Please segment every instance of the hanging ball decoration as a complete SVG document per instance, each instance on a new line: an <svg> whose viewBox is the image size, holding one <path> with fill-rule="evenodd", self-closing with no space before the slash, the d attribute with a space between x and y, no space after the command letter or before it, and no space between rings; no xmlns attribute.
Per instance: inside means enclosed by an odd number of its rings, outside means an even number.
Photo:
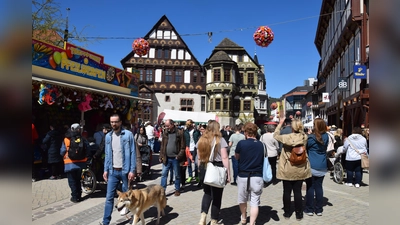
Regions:
<svg viewBox="0 0 400 225"><path fill-rule="evenodd" d="M299 116L301 115L301 112L300 111L296 111L296 115Z"/></svg>
<svg viewBox="0 0 400 225"><path fill-rule="evenodd" d="M149 42L142 38L137 38L139 39L134 40L132 47L135 54L142 56L147 55L148 52L150 48L149 43Z"/></svg>
<svg viewBox="0 0 400 225"><path fill-rule="evenodd" d="M278 103L275 102L271 103L270 107L273 111L274 110L277 108L277 104Z"/></svg>
<svg viewBox="0 0 400 225"><path fill-rule="evenodd" d="M270 44L271 44L274 38L274 34L271 29L267 26L260 26L255 32L253 35L253 38L257 45L262 47L266 47Z"/></svg>
<svg viewBox="0 0 400 225"><path fill-rule="evenodd" d="M312 106L312 102L307 102L307 107L311 107Z"/></svg>

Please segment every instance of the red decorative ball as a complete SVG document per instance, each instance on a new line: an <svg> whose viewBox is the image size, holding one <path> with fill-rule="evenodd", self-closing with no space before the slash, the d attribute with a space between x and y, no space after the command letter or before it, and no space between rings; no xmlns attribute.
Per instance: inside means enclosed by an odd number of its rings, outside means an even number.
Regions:
<svg viewBox="0 0 400 225"><path fill-rule="evenodd" d="M277 104L278 103L275 102L271 103L270 107L273 111L274 110L277 108Z"/></svg>
<svg viewBox="0 0 400 225"><path fill-rule="evenodd" d="M301 112L300 111L296 111L296 115L299 116L301 115Z"/></svg>
<svg viewBox="0 0 400 225"><path fill-rule="evenodd" d="M312 102L307 102L307 107L311 107L312 106Z"/></svg>
<svg viewBox="0 0 400 225"><path fill-rule="evenodd" d="M270 44L271 44L274 38L274 34L271 29L267 26L260 26L255 32L253 35L253 38L257 45L262 47L266 47Z"/></svg>
<svg viewBox="0 0 400 225"><path fill-rule="evenodd" d="M134 53L140 56L148 55L147 54L150 48L149 43L149 42L142 38L139 38L135 40L134 41L132 45L132 46Z"/></svg>

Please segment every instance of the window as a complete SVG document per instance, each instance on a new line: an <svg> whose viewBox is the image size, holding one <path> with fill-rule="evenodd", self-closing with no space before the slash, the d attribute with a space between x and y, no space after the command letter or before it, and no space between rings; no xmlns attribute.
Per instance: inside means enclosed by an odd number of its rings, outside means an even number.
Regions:
<svg viewBox="0 0 400 225"><path fill-rule="evenodd" d="M246 100L245 102L244 100L244 110L250 110L251 105L251 101L250 100Z"/></svg>
<svg viewBox="0 0 400 225"><path fill-rule="evenodd" d="M229 69L225 69L224 72L224 81L226 82L230 82L231 81L231 77L230 70Z"/></svg>
<svg viewBox="0 0 400 225"><path fill-rule="evenodd" d="M196 83L197 81L197 72L194 72L193 75L193 83Z"/></svg>
<svg viewBox="0 0 400 225"><path fill-rule="evenodd" d="M199 82L204 83L205 81L205 77L203 73L201 73L201 81Z"/></svg>
<svg viewBox="0 0 400 225"><path fill-rule="evenodd" d="M139 82L140 81L144 81L143 76L143 70L139 70L140 72Z"/></svg>
<svg viewBox="0 0 400 225"><path fill-rule="evenodd" d="M166 84L168 81L169 83L172 82L172 71L165 71L165 80Z"/></svg>
<svg viewBox="0 0 400 225"><path fill-rule="evenodd" d="M221 108L221 99L217 98L219 99L215 99L215 108L216 110L220 110Z"/></svg>
<svg viewBox="0 0 400 225"><path fill-rule="evenodd" d="M193 99L181 99L180 102L180 111L193 111Z"/></svg>
<svg viewBox="0 0 400 225"><path fill-rule="evenodd" d="M171 96L167 95L165 97L165 102L170 102L170 97Z"/></svg>
<svg viewBox="0 0 400 225"><path fill-rule="evenodd" d="M167 49L165 50L164 51L164 57L165 59L169 59L169 50Z"/></svg>
<svg viewBox="0 0 400 225"><path fill-rule="evenodd" d="M205 111L205 98L203 95L201 98L201 111Z"/></svg>
<svg viewBox="0 0 400 225"><path fill-rule="evenodd" d="M254 82L254 73L248 73L248 84L252 84L253 86Z"/></svg>
<svg viewBox="0 0 400 225"><path fill-rule="evenodd" d="M153 79L153 75L152 70L146 70L146 81L153 81L152 77Z"/></svg>
<svg viewBox="0 0 400 225"><path fill-rule="evenodd" d="M236 112L240 112L240 99L234 99L233 104L233 110Z"/></svg>
<svg viewBox="0 0 400 225"><path fill-rule="evenodd" d="M238 58L238 62L243 62L243 55L239 55Z"/></svg>
<svg viewBox="0 0 400 225"><path fill-rule="evenodd" d="M214 69L214 81L221 81L221 78L220 69Z"/></svg>
<svg viewBox="0 0 400 225"><path fill-rule="evenodd" d="M140 108L143 110L139 110L138 113L138 118L142 118L145 121L150 120L151 114L151 106L150 104L140 103ZM139 97L144 98L148 98L148 100L151 96L151 93L139 93Z"/></svg>
<svg viewBox="0 0 400 225"><path fill-rule="evenodd" d="M175 83L181 83L182 81L182 71L175 71Z"/></svg>
<svg viewBox="0 0 400 225"><path fill-rule="evenodd" d="M261 109L265 109L265 102L263 101L260 102L260 107Z"/></svg>
<svg viewBox="0 0 400 225"><path fill-rule="evenodd" d="M239 82L239 84L244 84L244 82L242 81L244 81L243 77L243 73L238 74L240 75Z"/></svg>
<svg viewBox="0 0 400 225"><path fill-rule="evenodd" d="M212 98L211 100L210 98L210 109L211 111L214 110L213 103L214 103Z"/></svg>
<svg viewBox="0 0 400 225"><path fill-rule="evenodd" d="M228 105L228 100L229 99L225 98L223 100L223 110L229 110Z"/></svg>
<svg viewBox="0 0 400 225"><path fill-rule="evenodd" d="M162 58L162 49L158 49L157 52L157 58Z"/></svg>

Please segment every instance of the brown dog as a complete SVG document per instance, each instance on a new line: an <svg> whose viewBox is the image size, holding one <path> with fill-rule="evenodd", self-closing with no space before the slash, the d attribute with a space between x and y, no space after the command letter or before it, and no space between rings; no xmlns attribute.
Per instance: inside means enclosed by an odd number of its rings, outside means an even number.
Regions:
<svg viewBox="0 0 400 225"><path fill-rule="evenodd" d="M118 197L117 202L115 206L119 212L125 207L134 214L133 223L131 224L136 225L139 218L141 219L142 225L145 225L144 212L148 210L153 205L157 207L158 214L157 217L157 224L159 224L160 214L165 215L164 210L166 206L166 198L164 188L160 185L155 184L147 186L146 188L136 190L131 190L124 192L117 191Z"/></svg>

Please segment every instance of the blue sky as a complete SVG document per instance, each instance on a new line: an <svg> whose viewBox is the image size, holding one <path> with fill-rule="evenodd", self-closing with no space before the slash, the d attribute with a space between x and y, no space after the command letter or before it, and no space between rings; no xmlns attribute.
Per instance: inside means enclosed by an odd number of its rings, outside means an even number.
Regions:
<svg viewBox="0 0 400 225"><path fill-rule="evenodd" d="M226 37L245 48L252 57L256 51L259 63L264 65L267 84L267 93L272 97L280 97L296 86L302 86L305 79L316 76L320 57L314 44L321 4L321 0L259 0L255 1L221 0L161 0L145 1L123 0L88 0L82 1L64 0L60 2L62 12L65 16L67 6L71 9L69 13L69 26L75 26L82 36L95 37L107 37L113 39L108 39L86 43L81 43L71 40L72 43L104 56L105 63L122 68L120 60L132 50L131 46L135 38L144 37L162 16L166 15L199 62L202 64L216 46ZM275 36L274 40L267 48L258 47L253 40L253 33L260 25L268 25L273 31ZM207 32L213 32L211 44L208 40Z"/></svg>

